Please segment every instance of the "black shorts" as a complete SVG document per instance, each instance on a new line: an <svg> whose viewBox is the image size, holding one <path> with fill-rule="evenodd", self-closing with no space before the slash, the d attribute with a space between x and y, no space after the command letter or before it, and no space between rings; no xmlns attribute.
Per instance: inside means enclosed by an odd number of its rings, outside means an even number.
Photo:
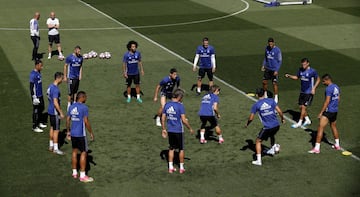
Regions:
<svg viewBox="0 0 360 197"><path fill-rule="evenodd" d="M49 115L50 121L50 126L54 129L52 130L60 131L60 119L59 115Z"/></svg>
<svg viewBox="0 0 360 197"><path fill-rule="evenodd" d="M69 95L73 95L77 93L79 86L80 80L78 79L68 79L68 93Z"/></svg>
<svg viewBox="0 0 360 197"><path fill-rule="evenodd" d="M200 116L200 119L202 123L201 125L201 129L205 129L206 128L206 124L208 121L211 125L210 124L210 129L212 129L216 127L218 125L217 120L215 117L216 116Z"/></svg>
<svg viewBox="0 0 360 197"><path fill-rule="evenodd" d="M322 115L328 118L329 122L331 123L336 121L337 117L337 112L323 112L323 114Z"/></svg>
<svg viewBox="0 0 360 197"><path fill-rule="evenodd" d="M299 105L310 106L313 99L313 95L311 94L300 93L299 97L298 102Z"/></svg>
<svg viewBox="0 0 360 197"><path fill-rule="evenodd" d="M173 92L160 92L160 95L161 97L164 96L168 99L171 99L173 94L171 93Z"/></svg>
<svg viewBox="0 0 360 197"><path fill-rule="evenodd" d="M87 152L88 150L87 140L86 137L71 137L72 147L73 149L77 149L81 152Z"/></svg>
<svg viewBox="0 0 360 197"><path fill-rule="evenodd" d="M205 77L205 74L207 74L209 81L213 81L213 75L212 68L200 68L198 74L198 78L201 79Z"/></svg>
<svg viewBox="0 0 360 197"><path fill-rule="evenodd" d="M277 126L270 129L261 128L263 129L261 129L258 135L258 138L262 140L266 140L270 137L276 136L275 135L278 131L280 127L281 126Z"/></svg>
<svg viewBox="0 0 360 197"><path fill-rule="evenodd" d="M274 72L276 72L268 69L265 69L263 77L263 80L270 80L274 83L277 83L278 81L278 76L274 76Z"/></svg>
<svg viewBox="0 0 360 197"><path fill-rule="evenodd" d="M183 133L178 133L168 132L169 145L169 149L172 150L176 149L183 150L184 150L184 137Z"/></svg>
<svg viewBox="0 0 360 197"><path fill-rule="evenodd" d="M55 44L59 44L60 42L60 35L58 34L56 35L48 35L49 45L52 45L53 42L55 42Z"/></svg>
<svg viewBox="0 0 360 197"><path fill-rule="evenodd" d="M140 74L136 74L138 75L128 75L128 78L126 79L126 83L128 87L130 87L133 81L135 85L141 84L140 83Z"/></svg>

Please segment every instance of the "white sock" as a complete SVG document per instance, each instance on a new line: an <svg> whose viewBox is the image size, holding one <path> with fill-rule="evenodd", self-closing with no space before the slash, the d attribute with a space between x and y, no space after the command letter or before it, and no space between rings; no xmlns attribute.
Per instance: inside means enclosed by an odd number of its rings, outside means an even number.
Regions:
<svg viewBox="0 0 360 197"><path fill-rule="evenodd" d="M264 92L264 97L267 98L268 98L267 91Z"/></svg>
<svg viewBox="0 0 360 197"><path fill-rule="evenodd" d="M72 169L72 174L77 174L77 169Z"/></svg>
<svg viewBox="0 0 360 197"><path fill-rule="evenodd" d="M137 94L137 99L141 98L140 97L140 94Z"/></svg>
<svg viewBox="0 0 360 197"><path fill-rule="evenodd" d="M220 138L218 139L222 139L223 138L221 134L217 136Z"/></svg>
<svg viewBox="0 0 360 197"><path fill-rule="evenodd" d="M131 99L131 95L129 94L128 93L128 98Z"/></svg>
<svg viewBox="0 0 360 197"><path fill-rule="evenodd" d="M51 57L51 53L49 53L48 56Z"/></svg>
<svg viewBox="0 0 360 197"><path fill-rule="evenodd" d="M261 154L256 154L257 160L257 161L261 162Z"/></svg>
<svg viewBox="0 0 360 197"><path fill-rule="evenodd" d="M206 133L204 132L200 132L201 139L205 139L204 134Z"/></svg>
<svg viewBox="0 0 360 197"><path fill-rule="evenodd" d="M201 88L198 87L197 90L197 92L201 92Z"/></svg>
<svg viewBox="0 0 360 197"><path fill-rule="evenodd" d="M52 147L54 146L53 140L50 140L49 142L49 146Z"/></svg>
<svg viewBox="0 0 360 197"><path fill-rule="evenodd" d="M278 102L278 96L279 95L275 94L274 99L277 104Z"/></svg>
<svg viewBox="0 0 360 197"><path fill-rule="evenodd" d="M80 171L80 178L84 178L86 176L85 171Z"/></svg>
<svg viewBox="0 0 360 197"><path fill-rule="evenodd" d="M54 143L54 151L58 150L58 143Z"/></svg>
<svg viewBox="0 0 360 197"><path fill-rule="evenodd" d="M59 51L59 56L63 56L64 55L60 52Z"/></svg>
<svg viewBox="0 0 360 197"><path fill-rule="evenodd" d="M309 122L311 122L310 118L308 117L310 116L305 116L305 120Z"/></svg>
<svg viewBox="0 0 360 197"><path fill-rule="evenodd" d="M157 116L156 119L156 121L160 122L160 116Z"/></svg>
<svg viewBox="0 0 360 197"><path fill-rule="evenodd" d="M320 143L316 143L315 145L315 149L318 150L320 150Z"/></svg>
<svg viewBox="0 0 360 197"><path fill-rule="evenodd" d="M297 124L300 125L302 125L303 120L299 120Z"/></svg>
<svg viewBox="0 0 360 197"><path fill-rule="evenodd" d="M184 169L184 163L180 163L180 169Z"/></svg>
<svg viewBox="0 0 360 197"><path fill-rule="evenodd" d="M169 169L173 169L174 167L173 166L173 162L169 162L168 165L169 163Z"/></svg>
<svg viewBox="0 0 360 197"><path fill-rule="evenodd" d="M335 144L336 146L340 146L339 141L339 139L335 139Z"/></svg>

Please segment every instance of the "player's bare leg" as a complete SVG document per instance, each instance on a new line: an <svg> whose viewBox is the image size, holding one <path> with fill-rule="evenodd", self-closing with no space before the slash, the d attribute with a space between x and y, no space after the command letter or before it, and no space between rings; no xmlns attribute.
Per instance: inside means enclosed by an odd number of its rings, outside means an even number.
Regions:
<svg viewBox="0 0 360 197"><path fill-rule="evenodd" d="M161 96L160 99L160 106L158 112L157 111L156 124L157 126L161 126L161 116L163 108L166 103L166 96Z"/></svg>
<svg viewBox="0 0 360 197"><path fill-rule="evenodd" d="M61 46L61 44L57 44L57 48L59 56L59 57L63 57Z"/></svg>
<svg viewBox="0 0 360 197"><path fill-rule="evenodd" d="M342 149L340 147L339 136L336 124L336 121L332 122L331 121L330 125L334 138L335 142L335 145L333 145L333 148L337 150L338 150Z"/></svg>
<svg viewBox="0 0 360 197"><path fill-rule="evenodd" d="M131 102L131 86L128 86L127 89L127 101L128 103Z"/></svg>
<svg viewBox="0 0 360 197"><path fill-rule="evenodd" d="M86 176L86 164L87 152L81 152L80 159L80 181L83 182L91 182L95 180L91 177Z"/></svg>
<svg viewBox="0 0 360 197"><path fill-rule="evenodd" d="M183 173L185 172L184 163L184 156L185 158L184 150L180 150L179 155L180 167L180 171L178 172Z"/></svg>
<svg viewBox="0 0 360 197"><path fill-rule="evenodd" d="M268 96L267 95L268 85L268 81L267 80L263 80L262 82L263 88L265 91L264 95L266 99Z"/></svg>
<svg viewBox="0 0 360 197"><path fill-rule="evenodd" d="M320 117L320 122L318 128L316 139L315 147L311 150L310 149L309 153L316 153L316 154L320 153L320 144L323 137L324 128L325 128L329 121L327 117L323 116Z"/></svg>
<svg viewBox="0 0 360 197"><path fill-rule="evenodd" d="M137 100L139 103L143 103L142 102L140 95L140 86L141 85L137 84L135 86L137 96Z"/></svg>
<svg viewBox="0 0 360 197"><path fill-rule="evenodd" d="M168 169L169 173L173 173L175 170L176 172L176 170L173 165L174 152L173 148L171 151L169 148L168 157L168 163L169 161L168 165Z"/></svg>
<svg viewBox="0 0 360 197"><path fill-rule="evenodd" d="M218 126L215 127L215 131L217 134L219 139L219 143L221 144L225 142L224 141L222 134L222 131L220 127Z"/></svg>
<svg viewBox="0 0 360 197"><path fill-rule="evenodd" d="M54 134L53 127L50 127L49 136L49 151L51 151L52 153L54 145L53 136Z"/></svg>
<svg viewBox="0 0 360 197"><path fill-rule="evenodd" d="M52 44L49 43L48 48L48 59L51 59L52 53Z"/></svg>
<svg viewBox="0 0 360 197"><path fill-rule="evenodd" d="M203 144L207 143L206 139L205 138L205 130L206 132L205 128L204 128L200 130L200 143Z"/></svg>
<svg viewBox="0 0 360 197"><path fill-rule="evenodd" d="M252 160L252 164L261 166L262 165L261 156L261 144L262 140L258 138L256 140L256 146L255 144L256 152L256 156L257 160L253 161Z"/></svg>
<svg viewBox="0 0 360 197"><path fill-rule="evenodd" d="M71 163L72 169L73 173L72 171L72 176L75 178L77 178L78 175L77 170L77 161L78 163L77 157L78 149L73 149L72 152L72 156Z"/></svg>

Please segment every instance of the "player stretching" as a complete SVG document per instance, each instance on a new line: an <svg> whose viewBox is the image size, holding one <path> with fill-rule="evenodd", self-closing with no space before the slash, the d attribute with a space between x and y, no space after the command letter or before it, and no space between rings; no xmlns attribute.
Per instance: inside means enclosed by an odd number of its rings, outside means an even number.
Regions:
<svg viewBox="0 0 360 197"><path fill-rule="evenodd" d="M331 147L339 151L341 149L339 141L339 136L338 131L336 125L336 121L337 117L338 107L340 99L340 90L338 86L332 82L332 77L328 74L326 74L322 76L322 82L326 87L327 85L325 92L325 100L322 108L318 116L320 120L320 122L318 128L315 146L312 150L308 151L310 153L320 154L320 144L322 139L325 126L330 122L330 126L335 140L335 144Z"/></svg>
<svg viewBox="0 0 360 197"><path fill-rule="evenodd" d="M172 100L166 103L163 109L161 121L162 121L162 134L163 138L169 137L169 146L168 161L169 159L168 168L168 173L172 173L176 170L173 165L174 153L174 149L179 149L180 171L181 174L185 172L184 163L184 137L183 133L184 133L183 123L190 131L192 135L194 132L189 123L185 115L185 110L182 101L184 95L184 91L180 89L176 89L173 94ZM166 130L166 125L168 126Z"/></svg>
<svg viewBox="0 0 360 197"><path fill-rule="evenodd" d="M256 139L256 154L257 160L253 161L252 160L252 164L262 166L261 153L261 144L263 140L270 138L271 149L266 153L271 154L275 154L275 147L276 149L275 140L275 134L279 131L280 125L275 111L277 111L281 119L281 123L285 123L282 111L277 104L274 99L270 98L265 98L265 90L261 88L256 90L256 95L258 96L259 100L253 105L251 109L251 113L245 126L246 129L253 120L255 115L258 111L263 127L260 131Z"/></svg>
<svg viewBox="0 0 360 197"><path fill-rule="evenodd" d="M131 102L131 86L132 82L134 82L137 96L137 101L142 104L142 100L140 96L140 81L139 66L140 68L141 75L144 75L144 71L141 59L141 53L137 51L138 43L134 41L129 41L127 45L128 52L125 53L123 57L123 75L126 80L127 86L127 103Z"/></svg>
<svg viewBox="0 0 360 197"><path fill-rule="evenodd" d="M67 127L67 136L71 135L72 147L72 175L75 180L78 176L77 169L77 164L78 162L77 155L80 150L80 182L91 182L95 180L92 177L86 176L85 172L88 147L86 137L86 128L90 134L90 137L93 142L94 136L90 123L88 119L88 107L84 104L87 100L87 96L85 92L79 91L76 98L76 103L72 104L69 108L67 115L66 125ZM71 129L69 128L71 124Z"/></svg>
<svg viewBox="0 0 360 197"><path fill-rule="evenodd" d="M312 101L315 94L316 89L318 86L320 82L320 78L316 70L310 67L309 59L305 58L304 57L301 61L302 67L301 66L296 76L295 75L285 74L285 77L295 80L301 79L301 89L300 94L298 100L298 105L299 103L301 114L300 112L300 117L299 121L291 126L293 128L297 128L302 126L306 126L311 124L311 121L308 115L307 111L307 107L310 106ZM304 117L305 119L304 125L303 123L302 125Z"/></svg>
<svg viewBox="0 0 360 197"><path fill-rule="evenodd" d="M178 88L179 88L180 84L180 79L177 75L177 71L175 68L171 68L173 69L170 69L170 73L169 76L164 77L156 87L155 92L154 98L154 102L156 102L158 98L157 99L158 95L160 89L160 107L157 114L156 120L156 124L157 126L161 126L161 122L160 118L162 113L162 110L166 102L167 97L169 99L173 98L172 97L172 93L175 86Z"/></svg>
<svg viewBox="0 0 360 197"><path fill-rule="evenodd" d="M224 140L222 136L222 132L219 126L218 121L216 120L220 118L219 109L218 111L219 98L218 96L220 92L220 87L216 85L214 85L210 87L210 92L204 96L202 98L200 109L198 113L200 117L201 122L202 122L200 130L200 143L202 144L207 143L206 138L205 140L206 123L209 122L210 124L209 130L215 128L215 132L216 132L218 136L218 140L219 144L223 144Z"/></svg>
<svg viewBox="0 0 360 197"><path fill-rule="evenodd" d="M262 84L263 82L263 88L265 91L265 98L267 98L268 82L268 80L271 80L273 85L274 91L274 99L277 104L278 100L278 73L282 63L282 54L280 49L276 46L273 38L269 38L268 41L268 45L265 49L265 56L262 67L262 71L264 71L263 79Z"/></svg>
<svg viewBox="0 0 360 197"><path fill-rule="evenodd" d="M74 101L75 97L79 87L80 81L82 78L82 70L83 58L80 53L81 53L81 48L80 46L76 46L73 53L66 58L64 66L64 71L65 75L64 80L67 81L68 87L68 99L67 110Z"/></svg>
<svg viewBox="0 0 360 197"><path fill-rule="evenodd" d="M216 68L215 54L215 50L213 46L209 45L209 40L206 36L204 39L203 37L203 45L197 47L196 53L193 64L193 70L195 73L198 62L199 60L199 68L197 86L197 94L199 95L201 92L202 79L204 78L206 72L209 80L209 86L210 88L213 84L213 73L215 72Z"/></svg>

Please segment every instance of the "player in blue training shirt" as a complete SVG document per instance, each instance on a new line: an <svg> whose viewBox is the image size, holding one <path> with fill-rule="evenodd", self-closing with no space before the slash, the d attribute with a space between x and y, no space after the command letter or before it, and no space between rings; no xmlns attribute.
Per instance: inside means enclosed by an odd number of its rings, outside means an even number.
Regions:
<svg viewBox="0 0 360 197"><path fill-rule="evenodd" d="M279 122L277 118L276 111L279 115L282 123L286 123L285 122L282 111L277 104L274 99L270 98L265 98L265 90L261 88L256 90L256 95L258 96L259 100L253 105L251 109L251 113L245 126L246 129L253 120L255 115L258 112L259 117L264 127L260 131L256 139L256 154L257 160L252 162L252 164L257 165L262 165L261 154L261 144L263 140L270 138L270 143L272 147L267 151L267 154L275 154L275 149L277 145L275 143L275 135L278 131L280 127Z"/></svg>
<svg viewBox="0 0 360 197"><path fill-rule="evenodd" d="M137 101L142 104L142 100L140 96L140 71L142 76L144 75L144 71L141 59L141 54L138 50L137 52L138 43L134 41L129 41L127 45L128 52L125 53L123 57L123 75L126 80L127 88L127 103L131 102L131 86L132 82L134 82L137 96ZM140 66L140 70L139 72L139 68Z"/></svg>
<svg viewBox="0 0 360 197"><path fill-rule="evenodd" d="M262 79L263 87L264 91L265 89L265 98L267 98L268 82L268 80L271 80L273 85L274 91L274 99L277 104L278 100L278 73L282 63L282 54L280 48L276 46L273 38L269 38L267 47L265 49L265 57L263 61L262 67L262 71L264 71L263 80Z"/></svg>
<svg viewBox="0 0 360 197"><path fill-rule="evenodd" d="M61 109L60 104L60 91L58 85L60 85L64 79L64 74L61 72L56 72L54 76L54 83L50 84L47 90L47 94L49 103L48 108L48 112L50 119L50 129L49 136L50 134L49 147L49 151L53 151L55 153L60 155L64 155L64 152L61 151L58 146L58 136L60 129L60 119L64 119L64 115Z"/></svg>
<svg viewBox="0 0 360 197"><path fill-rule="evenodd" d="M307 152L311 153L316 154L320 153L320 144L323 137L323 135L324 129L329 122L330 122L330 126L334 137L335 143L332 147L336 150L341 150L339 139L339 136L336 124L338 109L339 104L340 100L340 89L337 85L332 82L332 77L328 74L326 74L322 76L322 82L326 87L327 85L325 92L325 100L322 108L318 116L320 120L319 126L318 127L316 140L315 147L311 150Z"/></svg>
<svg viewBox="0 0 360 197"><path fill-rule="evenodd" d="M74 51L73 53L66 57L65 63L64 66L64 73L65 75L64 80L67 81L68 89L68 100L67 109L73 103L77 92L79 87L80 81L82 78L82 70L83 58L81 54L81 47L79 46L75 46Z"/></svg>
<svg viewBox="0 0 360 197"><path fill-rule="evenodd" d="M220 88L218 85L214 85L210 87L210 92L204 96L202 97L200 109L198 113L200 117L201 122L202 122L200 130L200 143L202 144L207 143L207 142L205 138L206 125L208 121L210 123L210 127L206 129L211 129L215 128L215 132L217 133L218 137L218 143L220 144L224 143L224 140L222 136L222 131L218 124L217 118L218 120L220 117L218 106L219 102L219 98L218 96L220 92Z"/></svg>
<svg viewBox="0 0 360 197"><path fill-rule="evenodd" d="M156 124L157 126L161 126L161 122L160 118L162 113L162 110L166 102L167 97L169 99L173 98L172 97L172 95L175 85L178 89L180 86L180 79L178 75L177 76L177 71L175 68L171 68L173 69L170 69L170 73L169 76L164 77L156 87L155 92L154 98L154 102L157 102L159 90L160 92L160 107L157 114L156 120Z"/></svg>
<svg viewBox="0 0 360 197"><path fill-rule="evenodd" d="M76 102L71 105L67 113L66 125L67 127L67 135L71 136L72 146L72 174L73 178L77 179L78 175L77 170L77 164L78 162L77 155L80 150L81 155L80 156L80 182L91 182L95 180L91 177L87 176L85 172L86 165L86 161L88 148L86 136L86 128L90 134L91 141L95 139L93 133L92 128L88 119L88 107L84 104L87 99L87 94L83 91L79 91L76 98Z"/></svg>
<svg viewBox="0 0 360 197"><path fill-rule="evenodd" d="M184 133L183 123L190 131L192 135L194 132L189 123L185 115L185 110L182 101L184 95L184 91L180 89L176 89L172 96L172 100L166 103L163 109L161 121L162 121L162 134L163 138L169 137L169 146L168 161L169 159L168 168L168 173L172 173L176 170L173 165L174 153L174 149L179 149L180 171L181 174L185 172L184 165L184 137L183 133Z"/></svg>
<svg viewBox="0 0 360 197"><path fill-rule="evenodd" d="M301 61L302 66L300 67L298 72L297 75L295 75L285 74L285 77L295 80L301 79L301 89L300 94L298 100L298 105L299 103L301 114L300 112L300 117L299 121L291 126L293 128L297 128L302 126L306 126L311 124L311 121L308 115L307 111L307 107L310 106L314 96L317 88L320 82L320 78L316 70L310 67L310 63L308 59L304 57ZM305 121L303 125L303 120L305 117Z"/></svg>
<svg viewBox="0 0 360 197"><path fill-rule="evenodd" d="M48 127L44 123L43 111L45 107L44 104L43 94L42 87L42 80L41 71L43 68L43 64L41 60L35 60L35 68L31 71L29 79L30 85L30 94L32 99L33 107L32 119L33 125L32 130L35 132L43 132L43 130L42 129Z"/></svg>
<svg viewBox="0 0 360 197"><path fill-rule="evenodd" d="M205 76L205 74L207 74L209 81L209 86L210 88L213 84L213 74L216 70L215 50L213 46L209 45L209 40L207 37L203 38L203 45L197 47L196 53L193 64L193 71L195 72L197 67L198 61L199 63L199 68L197 84L197 94L200 94L202 90L201 91L202 80Z"/></svg>

